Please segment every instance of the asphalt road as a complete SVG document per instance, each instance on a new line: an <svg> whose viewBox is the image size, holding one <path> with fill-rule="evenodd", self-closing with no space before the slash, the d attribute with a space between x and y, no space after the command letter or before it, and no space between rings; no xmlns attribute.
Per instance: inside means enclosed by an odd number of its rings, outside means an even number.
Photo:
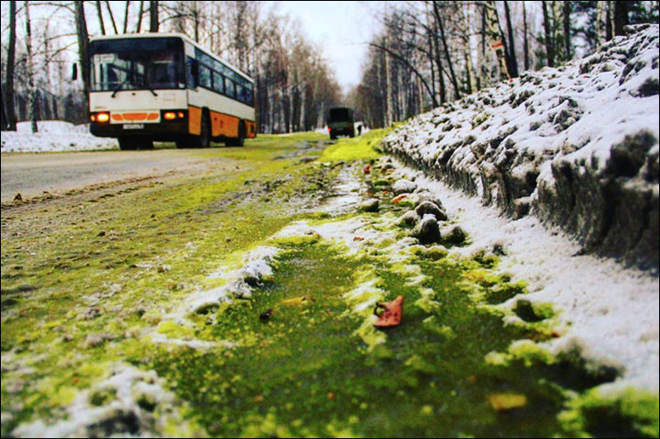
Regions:
<svg viewBox="0 0 660 439"><path fill-rule="evenodd" d="M5 202L13 200L19 192L23 199L43 195L44 191L55 195L74 189L100 183L107 183L129 179L162 175L171 171L184 171L204 166L206 160L193 150L164 149L147 151L106 151L73 153L3 154L1 161L1 201Z"/></svg>

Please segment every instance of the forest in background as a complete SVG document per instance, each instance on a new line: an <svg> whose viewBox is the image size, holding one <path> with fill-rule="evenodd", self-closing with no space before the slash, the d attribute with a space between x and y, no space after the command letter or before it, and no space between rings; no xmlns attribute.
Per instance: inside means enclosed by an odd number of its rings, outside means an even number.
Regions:
<svg viewBox="0 0 660 439"><path fill-rule="evenodd" d="M322 50L309 41L297 21L257 1L88 1L84 2L62 1L3 2L2 21L2 130L16 130L16 121L33 121L54 119L80 123L87 122L87 104L85 96L88 89L88 70L85 62L88 38L93 36L153 32L181 32L247 73L255 80L257 115L260 133L275 133L310 130L324 124L324 114L329 107L340 104L341 90L327 61L322 56ZM80 66L82 80L72 81L72 67L75 62Z"/></svg>
<svg viewBox="0 0 660 439"><path fill-rule="evenodd" d="M361 83L351 91L346 100L371 127L389 126L393 122L401 121L448 102L453 101L500 81L517 77L524 71L556 66L592 53L600 45L624 33L624 27L629 24L658 23L658 1L411 1L394 3L374 12L382 24L382 29L369 43L369 53L364 65Z"/></svg>
<svg viewBox="0 0 660 439"><path fill-rule="evenodd" d="M256 84L257 117L260 133L277 133L309 130L324 126L326 109L342 103L357 109L357 116L373 127L387 126L501 81L516 77L522 72L560 64L592 52L601 44L623 33L627 24L658 22L658 2L652 1L418 1L365 4L381 24L381 30L371 39L361 82L344 97L329 62L323 58L322 48L309 41L299 22L258 1L85 1L11 1L2 3L2 130L15 130L17 121L31 120L36 131L36 120L64 120L76 123L86 123L87 68L84 62L89 36L153 32L182 32L252 76ZM83 81L73 81L71 72L73 63L80 65Z"/></svg>

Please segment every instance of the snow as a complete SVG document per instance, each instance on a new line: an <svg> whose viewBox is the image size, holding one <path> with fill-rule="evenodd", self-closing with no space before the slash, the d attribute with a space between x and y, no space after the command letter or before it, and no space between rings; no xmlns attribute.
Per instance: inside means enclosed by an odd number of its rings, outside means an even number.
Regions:
<svg viewBox="0 0 660 439"><path fill-rule="evenodd" d="M11 433L19 437L85 437L100 433L94 429L104 428L109 430L109 436L116 437L135 433L127 430L128 426L121 422L130 415L135 416L136 428L140 429L138 437L146 437L161 436L169 422L176 422L181 431L186 431L186 423L179 415L175 407L180 405L174 394L164 388L164 380L157 375L155 371L142 371L131 365L117 363L111 367L110 376L87 390L78 393L74 400L66 409L68 418L60 420L53 424L47 424L41 420L19 426ZM98 391L116 391L114 398L106 404L96 406L91 401L91 396ZM142 397L156 405L157 413L153 414L141 407L139 402Z"/></svg>
<svg viewBox="0 0 660 439"><path fill-rule="evenodd" d="M506 249L498 270L514 275L513 279L527 282L530 293L525 298L538 303L551 303L561 311L558 318L567 329L567 334L550 342L550 347L557 352L579 348L587 361L615 367L624 373L611 387L633 386L658 392L659 378L659 279L651 274L633 269L627 269L613 260L600 258L590 255L580 255L580 245L560 231L544 227L538 219L530 216L514 221L502 216L494 206L483 206L479 198L469 196L398 162L396 171L401 177L415 180L420 190L428 190L441 200L450 217L470 234L470 243L467 247L451 249L453 254L469 256L481 250L491 251L496 244Z"/></svg>
<svg viewBox="0 0 660 439"><path fill-rule="evenodd" d="M88 125L76 125L63 121L40 121L38 123L39 133L32 133L30 121L17 123L17 132L3 131L1 138L1 153L48 152L79 151L118 149L117 139L95 137L89 131Z"/></svg>
<svg viewBox="0 0 660 439"><path fill-rule="evenodd" d="M598 236L602 212L593 210L595 201L609 198L603 180L614 180L614 149L632 137L644 133L651 141L639 148L647 164L631 176L624 176L636 187L636 193L657 193L658 183L645 172L646 167L657 167L657 146L660 135L660 101L658 93L658 25L630 27L630 36L616 38L602 47L593 55L558 68L546 68L538 72L526 72L519 78L476 93L417 117L385 138L385 150L406 157L422 168L443 174L444 179L468 192L478 194L488 203L494 203L510 212L525 201L534 213L556 223L562 221L548 210L562 203L576 220L570 226L591 244ZM631 229L644 227L642 202L618 210L617 200L610 206L605 199L601 204L613 210L616 218L628 216L633 218ZM625 224L616 223L608 232L607 241L625 241ZM579 186L592 185L591 192L581 194L574 207L564 201L576 196ZM638 243L633 241L638 234L632 232L622 253L633 250ZM561 175L563 170L579 179L579 184L571 185L572 180Z"/></svg>

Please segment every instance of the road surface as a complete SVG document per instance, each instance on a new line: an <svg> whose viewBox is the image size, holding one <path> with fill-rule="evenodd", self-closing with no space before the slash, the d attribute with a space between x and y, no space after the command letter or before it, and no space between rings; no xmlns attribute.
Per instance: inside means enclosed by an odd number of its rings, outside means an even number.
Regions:
<svg viewBox="0 0 660 439"><path fill-rule="evenodd" d="M185 150L163 149L147 151L108 151L68 153L22 154L3 154L1 165L1 199L3 203L11 201L20 193L23 199L41 196L45 192L57 195L72 189L93 185L132 179L140 179L152 176L159 176L173 171L182 172L205 167L209 157L203 157L201 150Z"/></svg>

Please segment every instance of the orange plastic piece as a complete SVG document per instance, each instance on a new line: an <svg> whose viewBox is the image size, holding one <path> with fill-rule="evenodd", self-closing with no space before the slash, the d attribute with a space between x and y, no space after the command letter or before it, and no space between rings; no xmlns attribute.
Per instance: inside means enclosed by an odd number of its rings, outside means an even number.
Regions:
<svg viewBox="0 0 660 439"><path fill-rule="evenodd" d="M404 296L399 296L394 300L389 302L377 303L373 313L378 316L378 319L374 326L380 328L397 326L401 323L403 312ZM379 316L378 309L382 309L383 311Z"/></svg>
<svg viewBox="0 0 660 439"><path fill-rule="evenodd" d="M392 203L395 204L397 204L404 199L408 197L407 196L406 194L402 194L392 199Z"/></svg>

